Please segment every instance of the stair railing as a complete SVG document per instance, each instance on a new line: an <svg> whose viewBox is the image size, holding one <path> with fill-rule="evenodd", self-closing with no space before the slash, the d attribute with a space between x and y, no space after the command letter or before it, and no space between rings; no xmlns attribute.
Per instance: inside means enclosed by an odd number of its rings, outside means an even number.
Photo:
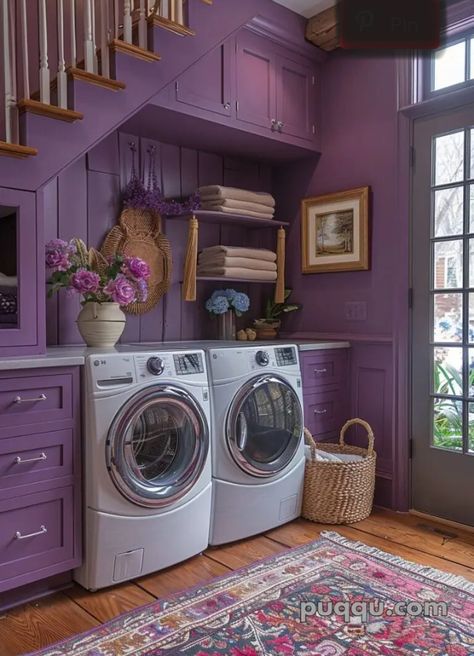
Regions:
<svg viewBox="0 0 474 656"><path fill-rule="evenodd" d="M0 140L12 144L19 144L19 100L22 109L40 112L44 106L54 106L66 112L70 107L70 98L68 92L68 73L79 69L91 75L111 79L111 71L109 46L116 39L148 51L148 26L154 14L185 27L186 0L0 0L0 94L2 98L2 110L0 114Z"/></svg>

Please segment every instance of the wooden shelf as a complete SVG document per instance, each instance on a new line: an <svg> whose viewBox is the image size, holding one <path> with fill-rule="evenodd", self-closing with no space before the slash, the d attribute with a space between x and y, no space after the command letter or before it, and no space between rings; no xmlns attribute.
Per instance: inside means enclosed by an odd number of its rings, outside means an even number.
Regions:
<svg viewBox="0 0 474 656"><path fill-rule="evenodd" d="M237 214L229 214L222 212L199 210L187 214L175 216L171 215L163 217L169 220L186 220L194 216L201 222L251 226L254 228L272 228L287 227L291 224L287 222L281 221L277 219L263 219Z"/></svg>

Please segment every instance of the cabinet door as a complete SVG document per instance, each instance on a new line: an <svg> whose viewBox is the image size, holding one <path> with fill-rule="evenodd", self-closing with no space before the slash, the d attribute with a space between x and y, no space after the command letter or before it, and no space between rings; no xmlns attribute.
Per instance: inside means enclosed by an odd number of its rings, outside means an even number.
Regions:
<svg viewBox="0 0 474 656"><path fill-rule="evenodd" d="M315 120L315 72L308 62L308 65L279 56L277 60L277 116L279 131L285 134L309 140L314 140Z"/></svg>
<svg viewBox="0 0 474 656"><path fill-rule="evenodd" d="M32 193L8 189L0 188L0 355L14 355L38 352L38 303L39 285L44 291L44 266L38 262L39 238L35 195Z"/></svg>
<svg viewBox="0 0 474 656"><path fill-rule="evenodd" d="M176 83L176 101L195 107L220 114L230 116L232 111L231 84L231 60L233 43L226 42L207 54L183 74Z"/></svg>
<svg viewBox="0 0 474 656"><path fill-rule="evenodd" d="M276 121L276 92L275 55L271 44L263 39L244 31L237 36L236 51L237 114L237 119L258 126L272 128L272 121Z"/></svg>

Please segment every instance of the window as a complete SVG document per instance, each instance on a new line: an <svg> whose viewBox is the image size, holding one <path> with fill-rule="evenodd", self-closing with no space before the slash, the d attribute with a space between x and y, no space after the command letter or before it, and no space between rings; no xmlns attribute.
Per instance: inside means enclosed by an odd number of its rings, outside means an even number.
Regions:
<svg viewBox="0 0 474 656"><path fill-rule="evenodd" d="M429 85L428 93L435 93L452 88L457 85L465 85L470 83L474 78L474 38L470 35L435 50L430 58Z"/></svg>

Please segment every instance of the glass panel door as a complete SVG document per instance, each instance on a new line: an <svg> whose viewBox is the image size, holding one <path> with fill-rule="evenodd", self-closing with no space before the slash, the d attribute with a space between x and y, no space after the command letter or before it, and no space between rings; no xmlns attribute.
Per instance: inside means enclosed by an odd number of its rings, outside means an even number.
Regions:
<svg viewBox="0 0 474 656"><path fill-rule="evenodd" d="M228 416L226 433L229 449L236 463L246 472L258 477L270 477L284 469L294 458L302 438L303 418L300 401L296 393L287 382L276 376L263 376L250 381L239 393L233 403Z"/></svg>
<svg viewBox="0 0 474 656"><path fill-rule="evenodd" d="M471 498L474 484L474 154L474 107L439 117L420 120L415 123L415 148L416 164L413 182L413 372L413 452L412 475L413 503L415 509L464 523L474 524L474 503Z"/></svg>
<svg viewBox="0 0 474 656"><path fill-rule="evenodd" d="M160 507L176 502L188 492L202 473L209 447L209 432L206 419L196 401L185 391L170 386L150 387L133 397L121 410L113 421L107 442L107 461L114 483L125 497L138 505L149 507Z"/></svg>

